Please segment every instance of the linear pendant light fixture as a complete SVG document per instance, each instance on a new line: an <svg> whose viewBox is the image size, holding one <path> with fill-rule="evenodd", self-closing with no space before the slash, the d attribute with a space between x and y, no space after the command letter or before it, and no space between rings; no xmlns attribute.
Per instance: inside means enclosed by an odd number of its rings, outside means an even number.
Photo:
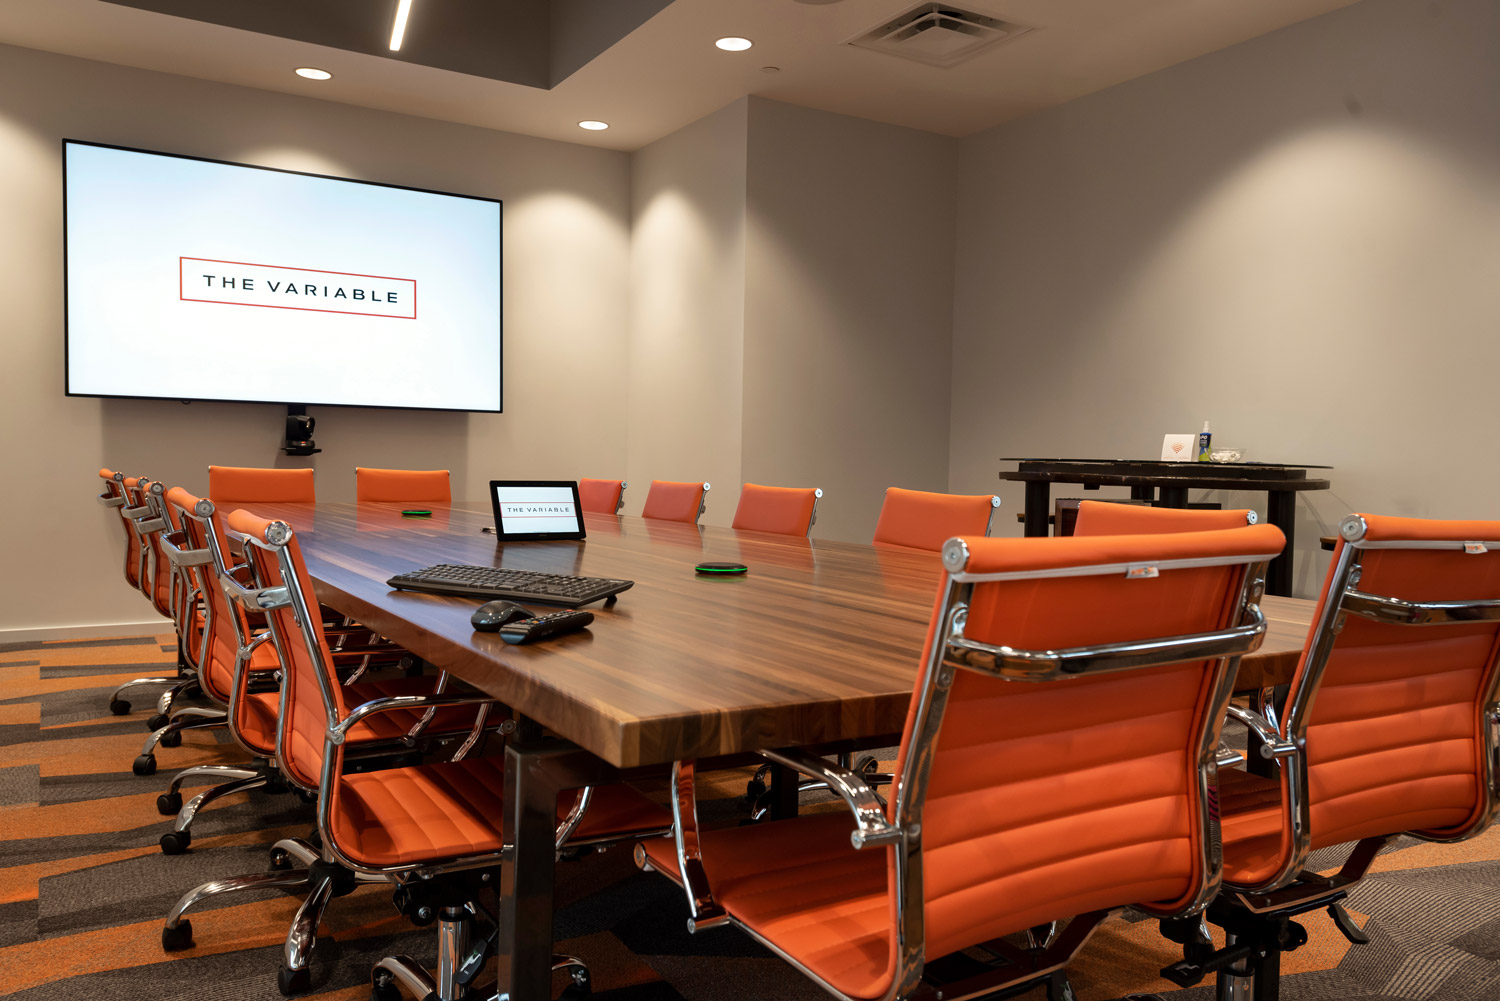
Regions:
<svg viewBox="0 0 1500 1001"><path fill-rule="evenodd" d="M413 0L399 0L393 24L389 47L391 51L399 51L402 46Z"/></svg>

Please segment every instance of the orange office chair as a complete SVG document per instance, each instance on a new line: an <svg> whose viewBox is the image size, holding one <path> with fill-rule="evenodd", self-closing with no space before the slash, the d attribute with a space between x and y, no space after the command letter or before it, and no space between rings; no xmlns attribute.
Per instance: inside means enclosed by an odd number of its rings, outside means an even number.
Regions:
<svg viewBox="0 0 1500 1001"><path fill-rule="evenodd" d="M451 504L450 474L448 470L418 471L356 467L357 502L436 503Z"/></svg>
<svg viewBox="0 0 1500 1001"><path fill-rule="evenodd" d="M295 785L317 789L322 850L305 871L267 874L258 887L302 886L319 879L319 873L342 873L346 883L323 877L297 915L279 983L285 994L307 989L305 955L329 894L361 881L395 884L397 907L417 921L439 916L439 964L436 978L407 957L386 957L373 970L376 997L399 998L397 982L421 1000L448 1001L487 994L472 990L471 979L483 969L492 937L470 938L471 926L485 914L480 891L493 889L504 852L502 786L505 766L499 758L467 758L468 741L450 761L358 773L347 770L348 740L358 732L415 712L478 707L480 724L489 710L509 711L488 696L447 694L379 698L353 707L333 670L330 650L312 609L317 607L302 555L290 527L238 510L229 515L229 527L245 544L259 607L264 608L278 656L287 667L282 690L279 762ZM665 834L669 822L666 813L626 785L583 790L559 807L559 846ZM214 890L212 883L185 896L170 914L162 938L167 948L191 942L191 927L181 913ZM586 969L578 960L560 956L557 965L573 968L576 983L587 984ZM610 828L601 828L595 817L609 818Z"/></svg>
<svg viewBox="0 0 1500 1001"><path fill-rule="evenodd" d="M610 514L618 514L624 507L623 494L628 485L625 481L592 479L585 478L578 481L580 504L583 510L587 512Z"/></svg>
<svg viewBox="0 0 1500 1001"><path fill-rule="evenodd" d="M1266 563L1283 548L1284 536L1272 525L1214 532L1086 539L953 539L942 550L944 570L897 763L900 781L889 804L882 803L860 775L802 751L762 751L762 757L826 781L852 811L706 832L697 829L691 765L675 766L674 841L643 843L637 862L684 884L693 930L733 922L841 999L1010 996L1045 983L1054 1001L1070 996L1063 967L1107 914L1129 904L1159 915L1196 914L1214 897L1222 873L1214 793L1219 731L1240 655L1258 648L1266 626L1257 606ZM1065 920L1027 951L1001 939Z"/></svg>
<svg viewBox="0 0 1500 1001"><path fill-rule="evenodd" d="M706 495L711 485L706 482L681 482L652 480L641 516L648 519L696 524L699 518L706 509Z"/></svg>
<svg viewBox="0 0 1500 1001"><path fill-rule="evenodd" d="M256 629L242 606L227 601L219 578L243 576L243 569L232 564L218 513L212 503L175 488L167 493L167 503L183 527L180 534L161 543L172 563L191 572L204 597L205 644L201 669L202 692L218 709L182 711L171 719L169 732L178 736L166 746L176 746L182 730L223 726L252 759L246 766L199 765L178 772L157 802L158 813L177 816L173 830L161 836L160 845L165 854L181 854L190 846L192 821L207 805L230 794L264 788L279 792L285 788L275 764L275 674L281 666L262 621ZM362 672L375 664L399 662L403 651L389 645L345 648L334 654L335 662ZM370 698L392 693L431 690L431 680L402 681L355 685L347 681L352 697ZM207 777L228 780L184 802L179 789L190 779ZM139 775L153 774L156 765L151 742L132 768Z"/></svg>
<svg viewBox="0 0 1500 1001"><path fill-rule="evenodd" d="M209 470L209 499L222 510L229 510L238 505L264 503L316 503L314 470L310 469L294 469L235 467L210 465Z"/></svg>
<svg viewBox="0 0 1500 1001"><path fill-rule="evenodd" d="M1219 996L1274 1001L1279 995L1280 955L1308 941L1293 916L1325 908L1352 943L1369 941L1339 905L1389 839L1401 834L1439 843L1473 838L1492 824L1500 799L1500 710L1496 662L1500 654L1500 522L1426 520L1353 514L1345 518L1303 655L1283 705L1262 691L1258 712L1231 706L1230 715L1251 730L1251 751L1276 763L1273 780L1236 769L1220 771L1225 867L1224 890L1206 916L1229 932L1227 947L1214 951L1202 928L1166 925L1163 931L1186 946L1186 960L1162 972L1184 986L1216 972ZM1331 878L1304 869L1312 851L1355 842L1341 870Z"/></svg>
<svg viewBox="0 0 1500 1001"><path fill-rule="evenodd" d="M145 504L140 491L141 481L137 478L128 478L119 472L101 468L99 475L105 490L97 497L101 505L117 511L125 542L123 568L127 583L150 598L149 590L153 587L148 566L149 552L137 529L138 522L152 518L153 511ZM131 710L131 702L122 696L129 690L138 687L165 687L158 703L159 716L161 700L168 703L178 695L178 686L189 686L194 680L192 669L180 656L177 672L170 676L135 678L121 685L112 692L109 703L110 712L115 715L127 715Z"/></svg>
<svg viewBox="0 0 1500 1001"><path fill-rule="evenodd" d="M1079 505L1073 535L1084 536L1148 534L1216 530L1257 524L1258 516L1254 510L1182 509L1083 500Z"/></svg>
<svg viewBox="0 0 1500 1001"><path fill-rule="evenodd" d="M939 552L950 537L988 536L994 514L1001 504L1000 497L989 495L956 495L892 488L887 489L872 543L878 548Z"/></svg>
<svg viewBox="0 0 1500 1001"><path fill-rule="evenodd" d="M817 505L823 494L821 488L783 488L746 483L743 487L732 525L735 530L746 530L805 537L815 523Z"/></svg>

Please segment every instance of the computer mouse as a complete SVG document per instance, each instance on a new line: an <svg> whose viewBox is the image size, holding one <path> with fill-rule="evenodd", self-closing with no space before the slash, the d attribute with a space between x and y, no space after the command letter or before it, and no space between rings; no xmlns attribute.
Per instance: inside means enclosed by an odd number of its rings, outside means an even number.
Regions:
<svg viewBox="0 0 1500 1001"><path fill-rule="evenodd" d="M471 623L476 630L488 632L498 631L502 625L519 620L533 617L533 613L522 605L508 600L493 600L482 605L471 615Z"/></svg>

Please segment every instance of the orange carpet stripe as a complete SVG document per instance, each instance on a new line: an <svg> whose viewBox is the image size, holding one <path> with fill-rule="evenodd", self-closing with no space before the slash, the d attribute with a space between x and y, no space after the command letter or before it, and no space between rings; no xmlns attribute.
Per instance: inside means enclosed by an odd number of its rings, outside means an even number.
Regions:
<svg viewBox="0 0 1500 1001"><path fill-rule="evenodd" d="M5 690L7 699L12 699L96 688L105 689L101 694L100 711L107 712L106 698L109 691L135 678L168 674L171 665L156 665L146 664L132 670L116 674L40 679L40 668L34 666L0 667L0 690Z"/></svg>
<svg viewBox="0 0 1500 1001"><path fill-rule="evenodd" d="M40 725L40 703L19 703L18 704L0 705L0 725Z"/></svg>
<svg viewBox="0 0 1500 1001"><path fill-rule="evenodd" d="M40 880L45 878L96 867L161 851L157 845L144 846L15 867L0 869L0 905L25 900L37 899ZM273 830L257 830L210 837L194 841L194 851L208 851L215 848L262 843L305 834L307 827L303 826Z"/></svg>
<svg viewBox="0 0 1500 1001"><path fill-rule="evenodd" d="M276 894L264 900L189 915L194 928L195 947L170 954L161 950L161 919L47 939L0 949L0 980L13 992L72 977L282 944L301 898ZM359 912L377 907L389 909L389 902L379 894L357 893L330 906L325 924L340 938L353 939L394 933L409 926L405 918L395 915L372 921ZM351 924L351 919L364 919L364 924Z"/></svg>
<svg viewBox="0 0 1500 1001"><path fill-rule="evenodd" d="M5 749L6 766L40 764L42 776L94 774L115 769L126 771L143 746L148 735L143 728L139 734L120 734L31 742L13 745ZM246 754L233 745L219 745L209 733L184 732L182 746L157 750L158 766L164 771L198 764L218 762L222 759L241 760Z"/></svg>
<svg viewBox="0 0 1500 1001"><path fill-rule="evenodd" d="M156 810L156 800L170 779L163 775L162 780L140 779L149 789L135 795L55 804L23 806L0 812L0 841L4 841L133 830L166 820ZM214 784L212 778L196 779L183 787L188 795ZM236 803L235 797L250 794L239 793L215 803Z"/></svg>

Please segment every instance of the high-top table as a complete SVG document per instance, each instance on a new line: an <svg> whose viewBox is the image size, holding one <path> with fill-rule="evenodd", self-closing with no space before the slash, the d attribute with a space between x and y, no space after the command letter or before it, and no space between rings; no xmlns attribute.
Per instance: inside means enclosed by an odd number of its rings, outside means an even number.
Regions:
<svg viewBox="0 0 1500 1001"><path fill-rule="evenodd" d="M493 522L489 504L435 506L432 519L402 518L399 505L256 505L257 514L288 520L297 534L320 600L512 707L521 725L506 747L506 823L514 844L514 862L503 867L499 987L513 1001L550 999L555 802L562 790L659 773L675 759L733 762L759 749L804 746L830 751L894 744L900 736L941 571L937 554L882 551L869 546L587 514L587 542L501 544L481 530ZM532 646L507 646L494 634L475 633L468 620L476 601L393 591L384 582L398 572L445 561L632 579L637 584L610 606L591 605L597 619L590 629ZM1296 665L1313 603L1267 597L1268 633L1261 650L1242 661L1238 687L1252 688L1287 681ZM751 567L746 577L700 579L692 567L703 560L739 561Z"/></svg>
<svg viewBox="0 0 1500 1001"><path fill-rule="evenodd" d="M1267 521L1281 529L1287 539L1284 553L1268 565L1267 594L1289 596L1292 592L1292 564L1296 495L1304 491L1329 490L1330 480L1307 477L1307 469L1332 469L1328 466L1250 463L1212 463L1084 459L1001 458L1001 462L1018 462L1018 469L998 473L1001 480L1025 482L1024 535L1047 536L1051 483L1081 484L1085 490L1096 490L1105 485L1130 487L1132 499L1153 501L1164 507L1186 508L1189 488L1267 492L1268 496Z"/></svg>

